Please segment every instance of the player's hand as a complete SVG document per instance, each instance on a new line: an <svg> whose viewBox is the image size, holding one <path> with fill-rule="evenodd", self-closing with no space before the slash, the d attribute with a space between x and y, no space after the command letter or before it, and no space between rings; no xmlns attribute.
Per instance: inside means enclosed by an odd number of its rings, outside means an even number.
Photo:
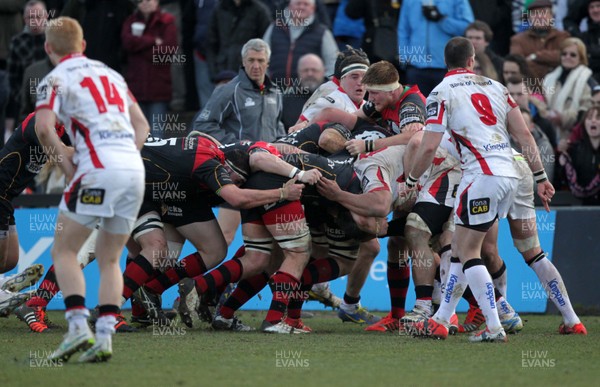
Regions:
<svg viewBox="0 0 600 387"><path fill-rule="evenodd" d="M311 170L300 172L302 173L298 174L298 179L300 182L312 185L316 184L322 176L321 172L319 170L315 169L311 169Z"/></svg>
<svg viewBox="0 0 600 387"><path fill-rule="evenodd" d="M307 121L303 121L301 122L296 124L292 126L288 129L288 133L292 133L300 130L308 126L308 122Z"/></svg>
<svg viewBox="0 0 600 387"><path fill-rule="evenodd" d="M65 183L68 185L71 181L74 175L76 170L75 166L70 158L64 158L59 164L60 169L62 170L65 176Z"/></svg>
<svg viewBox="0 0 600 387"><path fill-rule="evenodd" d="M346 149L350 154L354 156L363 153L365 153L365 149L366 145L364 140L354 139L347 141L344 145Z"/></svg>
<svg viewBox="0 0 600 387"><path fill-rule="evenodd" d="M320 177L322 178L317 182L317 191L324 197L328 199L333 201L337 201L338 196L342 191L340 187L338 186L337 182L328 179L324 177Z"/></svg>
<svg viewBox="0 0 600 387"><path fill-rule="evenodd" d="M553 196L554 196L555 190L552 184L547 180L537 184L537 188L538 194L541 199L545 209L548 213L550 211L549 204Z"/></svg>
<svg viewBox="0 0 600 387"><path fill-rule="evenodd" d="M304 185L302 184L296 184L296 178L293 178L284 184L282 188L283 195L282 200L293 201L300 200L302 192Z"/></svg>

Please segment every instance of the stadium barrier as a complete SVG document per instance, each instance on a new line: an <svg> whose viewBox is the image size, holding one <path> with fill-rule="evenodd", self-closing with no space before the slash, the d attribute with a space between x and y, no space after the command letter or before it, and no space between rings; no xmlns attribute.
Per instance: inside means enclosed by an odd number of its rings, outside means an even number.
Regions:
<svg viewBox="0 0 600 387"><path fill-rule="evenodd" d="M571 207L554 210L549 213L537 210L538 227L542 248L547 252L550 259L554 261L561 272L574 305L598 309L598 295L588 291L595 282L594 273L598 273L600 264L595 258L600 254L600 244L595 240L600 226L600 209ZM534 273L524 262L513 245L506 219L500 222L498 246L501 256L506 262L508 273L508 300L518 312L545 313L548 309L548 302L545 292ZM56 228L57 208L24 208L16 210L15 215L20 244L20 256L18 271L34 263L42 263L47 270L51 264L50 250ZM371 310L390 310L386 273L387 252L386 239L380 239L381 251L371 268L369 276L361 294L363 306ZM87 283L86 303L88 307L96 306L99 274L96 263L91 263L84 271ZM271 299L270 289L266 288L245 305L245 309L256 310L267 309ZM345 277L332 282L332 291L340 297L344 294L347 281ZM163 307L170 307L177 296L176 286L163 295ZM228 258L232 256L242 241L239 228L229 252ZM60 293L49 305L50 310L65 308ZM415 298L412 283L407 299L407 309L412 308ZM305 309L320 310L324 308L318 302L307 302ZM181 258L195 251L187 241L182 251ZM466 302L462 300L457 310L464 312L467 308ZM126 253L124 253L120 264L124 270Z"/></svg>

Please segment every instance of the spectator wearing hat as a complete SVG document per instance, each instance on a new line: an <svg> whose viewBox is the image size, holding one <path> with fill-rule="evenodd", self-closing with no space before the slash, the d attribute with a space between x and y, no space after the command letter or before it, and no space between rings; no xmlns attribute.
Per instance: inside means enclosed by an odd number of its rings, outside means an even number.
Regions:
<svg viewBox="0 0 600 387"><path fill-rule="evenodd" d="M529 29L514 35L511 39L510 53L521 55L525 57L531 73L533 77L540 80L553 69L560 64L560 45L563 40L569 37L569 33L557 30L554 26L554 19L552 11L552 2L549 0L535 0L529 6L527 10Z"/></svg>

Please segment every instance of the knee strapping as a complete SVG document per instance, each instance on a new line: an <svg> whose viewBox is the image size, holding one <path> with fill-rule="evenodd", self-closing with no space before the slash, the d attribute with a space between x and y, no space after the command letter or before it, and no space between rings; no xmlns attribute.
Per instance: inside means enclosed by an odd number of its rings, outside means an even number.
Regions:
<svg viewBox="0 0 600 387"><path fill-rule="evenodd" d="M164 226L160 218L157 214L147 213L135 221L133 229L132 234L133 239L137 242L138 238L143 235L157 229L164 230Z"/></svg>
<svg viewBox="0 0 600 387"><path fill-rule="evenodd" d="M525 239L514 239L514 245L520 253L522 253L532 249L540 246L538 235L537 234L533 236Z"/></svg>
<svg viewBox="0 0 600 387"><path fill-rule="evenodd" d="M246 250L252 250L260 252L266 254L270 255L272 253L274 242L273 238L253 238L244 236L244 243Z"/></svg>

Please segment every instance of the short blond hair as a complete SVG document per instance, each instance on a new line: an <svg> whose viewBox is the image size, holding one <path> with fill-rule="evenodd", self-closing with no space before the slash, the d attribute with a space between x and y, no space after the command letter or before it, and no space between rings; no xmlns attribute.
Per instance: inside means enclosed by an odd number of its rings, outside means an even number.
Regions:
<svg viewBox="0 0 600 387"><path fill-rule="evenodd" d="M78 21L70 17L59 17L48 22L48 25L45 31L46 41L52 48L53 52L60 56L62 56L74 53L81 53L83 50L83 31Z"/></svg>
<svg viewBox="0 0 600 387"><path fill-rule="evenodd" d="M587 49L585 43L581 39L574 37L569 37L561 42L560 47L561 53L567 47L572 45L576 46L577 52L581 63L588 67L589 64L587 54Z"/></svg>

